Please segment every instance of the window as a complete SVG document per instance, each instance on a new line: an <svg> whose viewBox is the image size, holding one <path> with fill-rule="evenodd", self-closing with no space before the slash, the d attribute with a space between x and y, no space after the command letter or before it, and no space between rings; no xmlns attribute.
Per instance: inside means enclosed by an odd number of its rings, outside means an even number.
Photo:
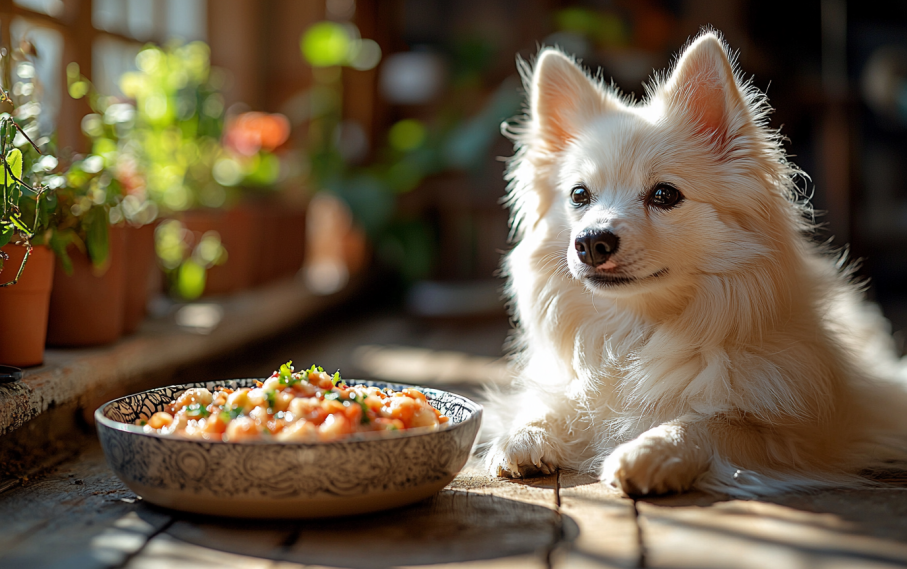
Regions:
<svg viewBox="0 0 907 569"><path fill-rule="evenodd" d="M40 87L40 91L37 95L41 105L41 113L39 117L41 135L49 135L55 128L60 109L62 92L62 71L61 62L63 47L63 36L58 30L38 25L27 19L17 16L11 21L10 32L15 45L26 39L34 46L36 55L34 66L29 62L20 62L11 68L11 77L14 91L19 80L37 78L37 83ZM24 93L13 93L19 95Z"/></svg>
<svg viewBox="0 0 907 569"><path fill-rule="evenodd" d="M90 2L67 2L63 0L13 0L6 11L0 12L0 19L9 25L9 38L2 38L2 47L9 50L25 38L34 45L37 56L35 64L15 65L11 72L12 86L26 74L32 73L37 77L40 87L38 94L41 105L40 129L45 135L57 128L62 146L79 139L81 117L87 110L82 103L72 101L66 93L65 69L68 63L77 62L83 74L88 75L101 94L121 95L118 84L120 75L135 68L134 58L145 42L165 43L172 40L184 41L205 40L207 36L207 0L94 0ZM87 30L77 22L91 22ZM78 12L88 10L90 5L91 14Z"/></svg>
<svg viewBox="0 0 907 569"><path fill-rule="evenodd" d="M94 0L92 7L92 23L95 29L142 41L164 41L175 38L187 41L206 39L206 0ZM33 2L38 2L43 0L29 0Z"/></svg>

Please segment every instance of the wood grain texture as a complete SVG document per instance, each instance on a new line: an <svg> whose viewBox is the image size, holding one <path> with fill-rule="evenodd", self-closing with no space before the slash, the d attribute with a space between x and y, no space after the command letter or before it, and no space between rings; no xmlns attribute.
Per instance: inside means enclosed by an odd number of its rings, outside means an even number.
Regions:
<svg viewBox="0 0 907 569"><path fill-rule="evenodd" d="M559 538L553 478L537 479L528 484L511 482L486 475L471 467L460 474L448 488L432 498L408 507L367 516L301 524L299 537L287 553L285 560L310 566L350 567L360 569L375 569L383 567L455 566L460 567L544 567L547 554Z"/></svg>
<svg viewBox="0 0 907 569"><path fill-rule="evenodd" d="M97 568L116 567L144 546L148 538L170 522L170 514L146 508L108 469L99 447L95 445L75 460L65 463L41 479L4 493L0 502L0 518L3 530L0 534L0 567L42 567Z"/></svg>
<svg viewBox="0 0 907 569"><path fill-rule="evenodd" d="M907 511L907 493L902 490L878 490L850 491L840 490L807 495L774 497L771 502L751 501L724 501L708 496L692 494L639 502L638 507L648 567L709 568L725 567L795 569L806 567L826 569L900 567L907 565L904 515Z"/></svg>
<svg viewBox="0 0 907 569"><path fill-rule="evenodd" d="M150 541L140 554L129 561L124 567L128 569L179 569L211 568L234 569L270 569L274 563L271 559L233 553L182 541L172 536L165 534L161 534Z"/></svg>
<svg viewBox="0 0 907 569"><path fill-rule="evenodd" d="M108 469L98 446L93 444L80 455L20 487L0 492L0 567L142 568L266 567L272 569L324 567L380 568L387 567L432 567L437 569L527 567L611 568L638 567L717 568L803 568L836 569L907 567L907 492L898 488L835 491L778 497L763 501L728 501L700 493L643 500L634 502L588 476L569 472L517 482L488 476L470 464L440 495L408 507L367 516L311 521L244 521L202 518L147 506L122 485Z"/></svg>
<svg viewBox="0 0 907 569"><path fill-rule="evenodd" d="M559 483L560 510L563 520L564 540L553 556L553 567L586 568L613 568L636 567L641 557L639 538L633 501L614 489L591 476L570 471L561 471Z"/></svg>

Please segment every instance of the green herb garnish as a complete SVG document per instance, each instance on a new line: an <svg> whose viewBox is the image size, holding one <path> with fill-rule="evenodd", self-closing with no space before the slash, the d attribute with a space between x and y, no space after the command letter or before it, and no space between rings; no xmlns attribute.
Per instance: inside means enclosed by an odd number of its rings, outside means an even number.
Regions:
<svg viewBox="0 0 907 569"><path fill-rule="evenodd" d="M292 379L292 374L294 370L292 363L292 359L285 364L281 365L278 372L279 376L279 383L282 385L286 385L291 383Z"/></svg>
<svg viewBox="0 0 907 569"><path fill-rule="evenodd" d="M369 424L370 420L367 414L368 410L369 410L367 406L364 401L364 398L360 398L357 402L358 402L362 410L361 421L359 421L363 424Z"/></svg>
<svg viewBox="0 0 907 569"><path fill-rule="evenodd" d="M206 417L210 415L210 412L203 406L199 403L192 403L186 407L187 415L189 417L195 419Z"/></svg>
<svg viewBox="0 0 907 569"><path fill-rule="evenodd" d="M273 391L266 392L266 397L268 404L269 410L273 410L276 406L276 393L277 392Z"/></svg>

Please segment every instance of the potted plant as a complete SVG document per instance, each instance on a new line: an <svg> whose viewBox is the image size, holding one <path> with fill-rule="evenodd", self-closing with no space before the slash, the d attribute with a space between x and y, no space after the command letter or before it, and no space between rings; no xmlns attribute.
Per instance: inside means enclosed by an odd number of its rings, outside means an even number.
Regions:
<svg viewBox="0 0 907 569"><path fill-rule="evenodd" d="M12 113L0 113L0 234L0 364L24 367L40 365L43 361L49 302L54 270L53 256L47 245L50 212L56 207L56 197L45 182L48 173L57 166L57 159L49 153L49 138L39 136L38 120L40 105L33 97L32 73L27 73L25 67L34 68L26 50L17 49L3 62L15 62L22 67L18 75L27 79L14 85L12 98L8 92L0 90L0 104L11 106Z"/></svg>
<svg viewBox="0 0 907 569"><path fill-rule="evenodd" d="M154 239L159 209L155 201L148 195L144 173L130 148L130 137L135 124L135 106L111 96L104 96L98 93L88 79L81 75L78 65L71 62L66 69L70 96L77 99L86 97L94 113L85 116L81 122L83 132L91 142L93 155L102 157L102 167L117 183L121 193L119 201L111 206L109 213L110 223L123 226L126 236L126 278L124 300L123 330L127 335L137 330L146 313L149 295L160 288L156 261Z"/></svg>
<svg viewBox="0 0 907 569"><path fill-rule="evenodd" d="M122 190L119 182L104 167L104 159L96 154L76 158L63 173L51 179L56 189L57 206L51 214L52 231L49 243L57 258L49 316L47 344L59 346L86 346L110 343L119 338L123 331L126 276L126 230L122 223L111 225L111 209L121 202Z"/></svg>
<svg viewBox="0 0 907 569"><path fill-rule="evenodd" d="M282 186L287 168L281 162L281 150L290 137L290 121L283 115L258 112L245 112L227 117L223 134L224 156L216 165L215 173L228 172L220 179L225 186L241 188L243 201L237 209L250 219L249 224L259 229L252 234L254 255L250 256L249 284L261 284L280 277L293 274L301 268L305 250L305 226L307 195L294 195Z"/></svg>
<svg viewBox="0 0 907 569"><path fill-rule="evenodd" d="M165 215L174 219L158 227L156 247L172 293L183 298L195 298L205 292L229 292L244 285L254 251L248 246L253 234L252 221L232 210L239 200L239 190L223 185L215 167L225 154L220 141L224 117L224 101L219 91L223 74L210 68L208 47L200 42L165 47L147 46L136 56L137 71L125 74L120 82L124 94L135 101L135 120L123 150L133 157L138 169L144 172L145 190Z"/></svg>

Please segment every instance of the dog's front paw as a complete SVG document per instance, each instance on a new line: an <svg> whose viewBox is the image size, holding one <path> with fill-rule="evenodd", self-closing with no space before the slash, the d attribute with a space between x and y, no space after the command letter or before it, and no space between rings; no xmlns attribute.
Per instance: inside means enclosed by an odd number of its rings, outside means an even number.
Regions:
<svg viewBox="0 0 907 569"><path fill-rule="evenodd" d="M600 479L630 495L661 494L671 492L679 492L689 489L695 480L707 467L706 454L700 446L685 441L681 428L673 425L662 425L646 432L635 439L619 446L609 455L602 466Z"/></svg>
<svg viewBox="0 0 907 569"><path fill-rule="evenodd" d="M498 438L494 441L485 459L486 468L492 473L498 476L512 478L519 478L550 474L554 472L557 466L554 450L550 441L550 436L544 427L540 425L526 425L513 432Z"/></svg>

